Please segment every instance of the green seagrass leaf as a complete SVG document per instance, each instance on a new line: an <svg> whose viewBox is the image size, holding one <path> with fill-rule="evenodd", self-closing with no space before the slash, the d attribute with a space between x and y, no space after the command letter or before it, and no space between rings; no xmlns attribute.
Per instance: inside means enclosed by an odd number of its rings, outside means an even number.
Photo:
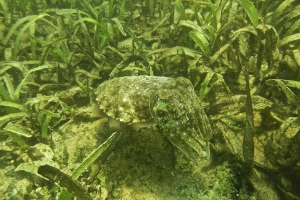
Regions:
<svg viewBox="0 0 300 200"><path fill-rule="evenodd" d="M108 148L115 138L117 133L115 132L103 143L88 156L74 171L72 175L72 179L75 180L88 168L91 164L92 163Z"/></svg>
<svg viewBox="0 0 300 200"><path fill-rule="evenodd" d="M189 33L189 35L195 42L200 48L204 54L204 55L208 57L211 54L210 45L209 41L207 39L204 34L202 34L196 31L193 31Z"/></svg>
<svg viewBox="0 0 300 200"><path fill-rule="evenodd" d="M283 46L291 42L293 42L299 40L300 40L300 33L295 33L297 34L290 35L282 39L279 44L279 47Z"/></svg>
<svg viewBox="0 0 300 200"><path fill-rule="evenodd" d="M247 14L253 26L256 27L259 23L258 16L258 12L256 8L251 1L247 0L238 0L239 5L240 4Z"/></svg>

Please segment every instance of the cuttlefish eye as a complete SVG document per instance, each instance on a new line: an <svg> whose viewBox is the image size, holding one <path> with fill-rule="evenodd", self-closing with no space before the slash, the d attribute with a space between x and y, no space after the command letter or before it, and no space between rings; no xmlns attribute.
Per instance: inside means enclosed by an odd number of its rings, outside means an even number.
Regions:
<svg viewBox="0 0 300 200"><path fill-rule="evenodd" d="M154 95L154 98L152 104L153 104L152 111L154 116L152 117L157 121L161 121L165 122L168 120L170 113L172 98L173 98L171 93L169 92L171 91L161 90Z"/></svg>

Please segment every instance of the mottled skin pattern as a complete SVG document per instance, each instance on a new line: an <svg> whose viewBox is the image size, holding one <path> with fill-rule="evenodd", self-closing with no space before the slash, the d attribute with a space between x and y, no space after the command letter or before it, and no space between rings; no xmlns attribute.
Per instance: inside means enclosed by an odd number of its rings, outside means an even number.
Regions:
<svg viewBox="0 0 300 200"><path fill-rule="evenodd" d="M189 158L195 163L198 164L197 160L194 154L193 149L198 155L203 155L201 146L205 146L211 136L211 131L208 119L202 108L198 97L194 92L191 82L187 79L180 77L175 79L166 77L144 76L129 76L112 79L103 83L97 88L96 94L96 99L99 105L100 110L105 113L108 117L127 125L141 128L156 124L159 130L172 144L178 148Z"/></svg>

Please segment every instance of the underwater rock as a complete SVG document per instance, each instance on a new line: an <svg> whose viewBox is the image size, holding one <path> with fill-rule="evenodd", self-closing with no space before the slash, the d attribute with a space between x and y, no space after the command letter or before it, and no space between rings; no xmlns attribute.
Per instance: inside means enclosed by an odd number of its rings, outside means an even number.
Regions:
<svg viewBox="0 0 300 200"><path fill-rule="evenodd" d="M190 159L196 164L198 163L193 151L194 149L200 155L205 155L201 146L205 146L210 138L212 133L208 119L203 109L190 81L182 77L176 78L148 76L129 76L112 79L103 83L97 88L96 93L98 105L97 108L101 115L108 116L110 127L116 129L121 129L130 128L135 130L156 125L157 131L164 135L172 144L178 148Z"/></svg>

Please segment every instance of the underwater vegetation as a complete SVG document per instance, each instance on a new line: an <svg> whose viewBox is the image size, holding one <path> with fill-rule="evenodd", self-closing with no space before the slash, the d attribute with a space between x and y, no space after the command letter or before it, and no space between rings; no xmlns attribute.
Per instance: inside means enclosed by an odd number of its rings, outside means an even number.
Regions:
<svg viewBox="0 0 300 200"><path fill-rule="evenodd" d="M300 194L296 184L300 181L299 155L300 151L299 140L300 121L299 117L300 77L300 3L296 0L202 0L112 0L104 1L84 0L80 1L68 0L0 0L0 156L0 180L7 180L0 188L0 196L4 199L152 199L300 199ZM96 97L103 97L111 91L114 98L120 86L124 87L124 93L128 94L133 85L142 88L132 93L145 92L137 102L143 107L133 119L126 121L124 116L130 117L135 111L123 109L121 101ZM146 123L132 130L125 128L115 132L108 125L115 126L117 121L131 125L130 120ZM100 117L95 114L94 104L99 105L103 112L119 112ZM165 85L161 88L156 85L163 79L170 80L172 86ZM154 80L141 86L142 76ZM186 80L188 84L174 84L175 80ZM118 110L110 110L101 106L115 106ZM200 157L204 146L208 155ZM117 86L109 83L121 79ZM133 77L132 81L121 77ZM152 87L155 92L148 92ZM114 104L106 104L105 100Z"/></svg>

